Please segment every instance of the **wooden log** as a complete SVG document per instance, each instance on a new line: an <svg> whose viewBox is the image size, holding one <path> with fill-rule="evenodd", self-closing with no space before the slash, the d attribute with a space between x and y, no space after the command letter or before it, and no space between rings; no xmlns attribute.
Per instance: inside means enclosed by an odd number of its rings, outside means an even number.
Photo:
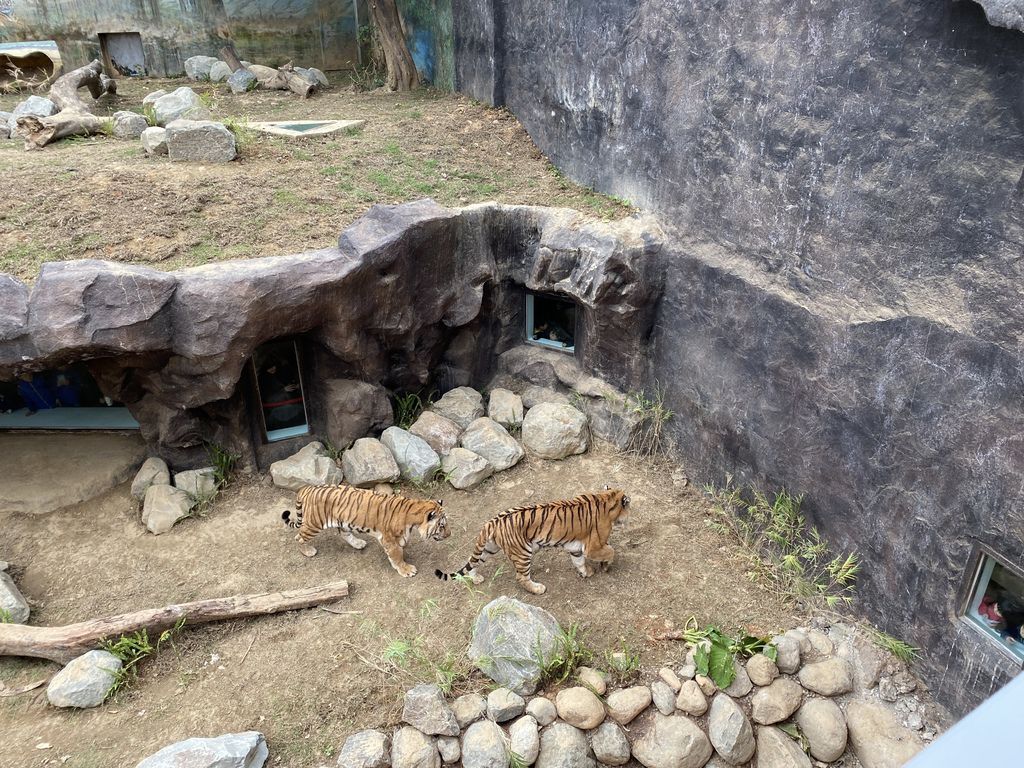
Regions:
<svg viewBox="0 0 1024 768"><path fill-rule="evenodd" d="M102 65L97 59L60 77L53 83L48 96L60 110L57 114L47 117L23 116L17 120L17 131L25 140L25 149L40 148L53 141L70 135L91 135L101 132L106 120L91 114L89 107L80 97L79 90L86 86L94 99L116 92L116 81L102 73Z"/></svg>
<svg viewBox="0 0 1024 768"><path fill-rule="evenodd" d="M293 68L291 64L286 64L278 68L278 74L271 85L266 86L292 91L304 99L311 95L315 90L315 85L298 74L294 72Z"/></svg>
<svg viewBox="0 0 1024 768"><path fill-rule="evenodd" d="M100 647L104 640L110 640L145 629L154 635L177 624L182 619L189 626L225 620L272 614L334 602L348 595L349 589L346 580L319 586L293 590L209 599L145 610L58 627L40 627L16 624L0 624L0 656L18 656L42 658L65 663L90 650Z"/></svg>
<svg viewBox="0 0 1024 768"><path fill-rule="evenodd" d="M232 43L228 42L219 51L220 57L230 67L232 72L235 72L243 68L240 60L236 52Z"/></svg>
<svg viewBox="0 0 1024 768"><path fill-rule="evenodd" d="M48 97L55 103L59 110L74 110L88 113L91 108L80 98L79 91L82 87L88 87L93 99L97 99L104 95L116 93L116 81L106 76L102 70L102 63L98 60L94 60L89 64L67 73L56 80L51 87Z"/></svg>

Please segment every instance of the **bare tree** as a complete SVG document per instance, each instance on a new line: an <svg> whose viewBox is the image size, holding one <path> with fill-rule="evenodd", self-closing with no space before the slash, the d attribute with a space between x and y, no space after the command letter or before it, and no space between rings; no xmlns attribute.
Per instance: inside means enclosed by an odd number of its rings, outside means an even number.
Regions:
<svg viewBox="0 0 1024 768"><path fill-rule="evenodd" d="M371 12L385 58L387 69L387 86L390 91L407 91L415 89L419 84L419 77L413 60L406 43L403 24L395 0L371 0L370 4Z"/></svg>

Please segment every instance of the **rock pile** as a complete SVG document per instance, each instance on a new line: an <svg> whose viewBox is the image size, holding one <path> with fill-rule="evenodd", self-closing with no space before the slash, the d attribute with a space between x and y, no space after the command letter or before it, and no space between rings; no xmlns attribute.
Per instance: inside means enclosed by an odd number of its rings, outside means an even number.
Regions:
<svg viewBox="0 0 1024 768"><path fill-rule="evenodd" d="M142 522L154 535L169 532L176 522L186 517L198 505L209 502L218 492L218 483L214 466L175 473L171 484L171 473L166 463L161 458L151 457L145 461L136 474L131 486L131 495L142 504Z"/></svg>
<svg viewBox="0 0 1024 768"><path fill-rule="evenodd" d="M279 70L272 68L241 61L242 68L234 72L228 63L211 56L198 55L188 58L184 63L185 75L193 81L218 83L227 82L233 93L241 93L252 90L260 85L260 81L274 77ZM325 74L317 68L292 67L290 71L312 85L319 87L329 87L329 82Z"/></svg>

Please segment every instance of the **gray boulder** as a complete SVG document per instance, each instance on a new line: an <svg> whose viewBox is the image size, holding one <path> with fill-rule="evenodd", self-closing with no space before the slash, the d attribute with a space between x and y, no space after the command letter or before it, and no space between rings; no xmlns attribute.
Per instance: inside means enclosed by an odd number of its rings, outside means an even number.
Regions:
<svg viewBox="0 0 1024 768"><path fill-rule="evenodd" d="M439 456L445 456L458 445L459 438L463 430L460 426L451 420L437 413L428 410L423 412L409 430L413 434L425 440Z"/></svg>
<svg viewBox="0 0 1024 768"><path fill-rule="evenodd" d="M606 702L609 716L622 725L628 724L651 704L652 696L650 689L646 686L640 685L624 689L616 690L607 695Z"/></svg>
<svg viewBox="0 0 1024 768"><path fill-rule="evenodd" d="M757 758L755 768L811 768L811 761L796 742L781 730L775 727L760 727L757 729L756 746Z"/></svg>
<svg viewBox="0 0 1024 768"><path fill-rule="evenodd" d="M571 405L569 398L565 395L552 389L535 385L531 385L524 389L521 396L522 401L525 408L530 409L545 403L549 403L567 405Z"/></svg>
<svg viewBox="0 0 1024 768"><path fill-rule="evenodd" d="M158 126L152 126L145 129L140 136L140 140L144 150L148 156L159 155L166 155L168 151L167 148L166 129Z"/></svg>
<svg viewBox="0 0 1024 768"><path fill-rule="evenodd" d="M509 750L502 730L495 722L488 720L480 720L469 726L463 738L462 745L462 758L463 768L508 768L509 762Z"/></svg>
<svg viewBox="0 0 1024 768"><path fill-rule="evenodd" d="M786 720L796 711L802 701L803 693L802 687L790 678L778 678L769 685L758 690L752 698L751 703L752 716L755 722L766 725Z"/></svg>
<svg viewBox="0 0 1024 768"><path fill-rule="evenodd" d="M342 470L348 483L357 487L371 487L379 483L389 483L399 480L400 470L391 452L380 441L373 438L360 438L342 455Z"/></svg>
<svg viewBox="0 0 1024 768"><path fill-rule="evenodd" d="M391 762L388 738L385 734L375 730L364 730L347 738L337 759L337 767L342 768L388 768Z"/></svg>
<svg viewBox="0 0 1024 768"><path fill-rule="evenodd" d="M788 635L780 635L772 638L772 644L777 648L777 656L776 663L780 672L787 674L794 674L799 670L801 663L801 649L800 644L796 638Z"/></svg>
<svg viewBox="0 0 1024 768"><path fill-rule="evenodd" d="M745 763L753 756L755 749L755 740L752 726L740 707L729 695L720 692L712 701L708 722L708 736L715 750L728 762L737 765Z"/></svg>
<svg viewBox="0 0 1024 768"><path fill-rule="evenodd" d="M142 521L149 531L158 535L170 531L174 524L182 518L187 517L193 505L193 498L183 490L167 485L153 485L148 489L144 498L143 506Z"/></svg>
<svg viewBox="0 0 1024 768"><path fill-rule="evenodd" d="M584 732L564 722L558 721L543 730L540 739L540 749L535 765L539 768L590 768L589 747Z"/></svg>
<svg viewBox="0 0 1024 768"><path fill-rule="evenodd" d="M23 624L27 623L30 613L30 607L11 577L5 570L0 570L0 609L10 623Z"/></svg>
<svg viewBox="0 0 1024 768"><path fill-rule="evenodd" d="M675 703L677 693L663 680L660 679L652 682L651 687L652 700L656 708L664 715L669 715L673 714L676 708Z"/></svg>
<svg viewBox="0 0 1024 768"><path fill-rule="evenodd" d="M13 113L4 111L0 111L0 140L11 138L14 128L13 124L10 123Z"/></svg>
<svg viewBox="0 0 1024 768"><path fill-rule="evenodd" d="M209 68L209 81L218 83L225 81L231 76L232 72L231 68L227 63L218 60Z"/></svg>
<svg viewBox="0 0 1024 768"><path fill-rule="evenodd" d="M746 665L746 671L749 678L752 683L759 686L766 686L779 676L779 670L775 662L763 654L755 654L748 661Z"/></svg>
<svg viewBox="0 0 1024 768"><path fill-rule="evenodd" d="M406 692L402 716L402 720L427 735L438 735L455 736L459 734L460 728L453 712L445 700L440 688L434 684L420 684Z"/></svg>
<svg viewBox="0 0 1024 768"><path fill-rule="evenodd" d="M275 486L291 490L297 490L305 485L337 485L343 481L343 473L335 461L327 453L321 442L313 441L288 458L270 464L270 475Z"/></svg>
<svg viewBox="0 0 1024 768"><path fill-rule="evenodd" d="M193 470L182 471L174 474L174 486L185 492L195 500L207 499L213 496L217 489L217 482L215 474L215 470L212 466Z"/></svg>
<svg viewBox="0 0 1024 768"><path fill-rule="evenodd" d="M846 720L838 705L828 699L810 699L801 706L795 718L801 732L807 740L811 755L820 761L827 762L837 761L846 749L848 734Z"/></svg>
<svg viewBox="0 0 1024 768"><path fill-rule="evenodd" d="M641 734L634 739L632 751L635 759L648 768L700 768L706 764L713 752L712 745L702 730L690 719L680 715L665 716L654 712L632 732Z"/></svg>
<svg viewBox="0 0 1024 768"><path fill-rule="evenodd" d="M687 714L695 716L701 716L708 710L707 698L696 681L691 679L683 681L679 693L676 698L676 707L680 710Z"/></svg>
<svg viewBox="0 0 1024 768"><path fill-rule="evenodd" d="M72 660L51 679L46 691L47 699L52 706L64 708L91 708L99 705L104 701L115 682L122 667L122 661L111 653L101 650L93 650Z"/></svg>
<svg viewBox="0 0 1024 768"><path fill-rule="evenodd" d="M392 739L391 754L391 762L392 768L439 768L441 764L440 754L437 749L435 740L413 727L405 726L396 731Z"/></svg>
<svg viewBox="0 0 1024 768"><path fill-rule="evenodd" d="M540 739L537 721L531 715L524 715L515 721L509 728L509 743L510 751L518 756L524 764L531 765L535 762L539 754L540 746Z"/></svg>
<svg viewBox="0 0 1024 768"><path fill-rule="evenodd" d="M9 124L12 128L12 132L17 123L18 118L27 116L44 117L51 116L57 113L59 110L55 103L49 99L33 95L16 105L9 119Z"/></svg>
<svg viewBox="0 0 1024 768"><path fill-rule="evenodd" d="M853 700L848 704L846 714L849 740L855 754L865 768L900 768L922 749L923 745L918 736L898 723L893 713L884 704L863 700Z"/></svg>
<svg viewBox="0 0 1024 768"><path fill-rule="evenodd" d="M525 701L521 696L507 688L500 687L487 694L487 715L489 719L499 723L514 719L525 712Z"/></svg>
<svg viewBox="0 0 1024 768"><path fill-rule="evenodd" d="M481 417L471 422L460 438L460 442L463 447L481 456L491 464L495 471L502 471L515 465L525 454L524 450L512 436L498 423L486 417Z"/></svg>
<svg viewBox="0 0 1024 768"><path fill-rule="evenodd" d="M452 711L461 730L464 729L471 723L484 717L486 713L486 700L482 695L474 693L470 693L461 696L454 700L451 705Z"/></svg>
<svg viewBox="0 0 1024 768"><path fill-rule="evenodd" d="M324 87L329 87L329 82L325 74L320 70L316 68L306 68L296 67L294 71L312 84Z"/></svg>
<svg viewBox="0 0 1024 768"><path fill-rule="evenodd" d="M183 86L158 97L151 101L154 122L159 126L166 126L170 123L180 119L199 121L207 120L211 115L197 95L191 88Z"/></svg>
<svg viewBox="0 0 1024 768"><path fill-rule="evenodd" d="M469 387L458 387L446 393L436 402L431 405L431 410L461 426L465 430L476 419L484 415L483 399L480 393Z"/></svg>
<svg viewBox="0 0 1024 768"><path fill-rule="evenodd" d="M487 460L475 453L465 448L458 447L453 449L441 460L441 469L451 485L457 489L466 489L474 487L493 474L494 470L491 464Z"/></svg>
<svg viewBox="0 0 1024 768"><path fill-rule="evenodd" d="M153 485L170 485L170 474L167 464L160 457L150 457L145 461L136 474L131 486L131 495L138 501L143 501L149 487Z"/></svg>
<svg viewBox="0 0 1024 768"><path fill-rule="evenodd" d="M556 619L543 609L503 595L489 603L479 612L474 624L472 640L468 652L469 659L491 679L521 695L531 694L536 688L544 664L555 650L561 630Z"/></svg>
<svg viewBox="0 0 1024 768"><path fill-rule="evenodd" d="M136 768L262 768L268 757L268 749L263 733L249 731L241 733L229 734L213 738L193 738L170 745L137 764Z"/></svg>
<svg viewBox="0 0 1024 768"><path fill-rule="evenodd" d="M605 708L603 703L591 689L583 686L577 686L560 690L556 696L555 704L559 717L571 725L584 730L591 730L600 725L605 719Z"/></svg>
<svg viewBox="0 0 1024 768"><path fill-rule="evenodd" d="M733 662L734 672L733 682L723 691L731 697L738 698L745 696L752 690L753 686L752 682L744 666L739 660L734 658Z"/></svg>
<svg viewBox="0 0 1024 768"><path fill-rule="evenodd" d="M170 161L210 163L229 162L235 158L237 153L234 134L221 123L206 120L178 119L166 124L168 153Z"/></svg>
<svg viewBox="0 0 1024 768"><path fill-rule="evenodd" d="M833 696L853 691L853 667L846 659L835 657L803 666L798 675L799 683L807 689L824 696Z"/></svg>
<svg viewBox="0 0 1024 768"><path fill-rule="evenodd" d="M356 440L377 433L393 424L393 409L386 389L380 385L354 379L326 379L322 384L323 395L318 404L323 413L327 437L332 444L340 448L348 446Z"/></svg>
<svg viewBox="0 0 1024 768"><path fill-rule="evenodd" d="M591 733L591 747L598 762L604 765L615 766L622 766L629 762L630 756L630 745L620 726L613 722L607 720Z"/></svg>
<svg viewBox="0 0 1024 768"><path fill-rule="evenodd" d="M421 483L432 480L442 465L439 457L426 441L408 431L396 426L385 429L380 438L381 442L391 453L400 470L402 477L413 482Z"/></svg>
<svg viewBox="0 0 1024 768"><path fill-rule="evenodd" d="M190 79L198 81L209 81L211 78L211 69L220 61L215 57L198 55L186 59L184 63L185 73Z"/></svg>
<svg viewBox="0 0 1024 768"><path fill-rule="evenodd" d="M145 106L154 103L158 99L168 93L165 89L160 89L155 91L151 92L144 97L142 102L143 106Z"/></svg>
<svg viewBox="0 0 1024 768"><path fill-rule="evenodd" d="M552 700L539 696L529 700L526 709L526 713L534 717L540 727L545 727L554 721L557 716L557 710Z"/></svg>
<svg viewBox="0 0 1024 768"><path fill-rule="evenodd" d="M450 765L459 762L461 758L461 746L459 738L452 736L439 736L436 740L436 745L443 764Z"/></svg>
<svg viewBox="0 0 1024 768"><path fill-rule="evenodd" d="M239 94L249 92L259 87L260 82L256 75L247 68L243 68L236 71L227 78L227 83L232 93Z"/></svg>
<svg viewBox="0 0 1024 768"><path fill-rule="evenodd" d="M520 396L506 389L498 388L490 391L487 416L505 427L520 427L524 417L524 409L523 402Z"/></svg>
<svg viewBox="0 0 1024 768"><path fill-rule="evenodd" d="M555 460L585 452L589 445L589 433L586 416L578 410L569 405L544 403L529 409L522 424L522 440L527 450L541 458Z"/></svg>
<svg viewBox="0 0 1024 768"><path fill-rule="evenodd" d="M113 135L118 138L125 139L134 139L139 138L149 125L147 120L143 115L129 111L117 111L112 115L113 123Z"/></svg>

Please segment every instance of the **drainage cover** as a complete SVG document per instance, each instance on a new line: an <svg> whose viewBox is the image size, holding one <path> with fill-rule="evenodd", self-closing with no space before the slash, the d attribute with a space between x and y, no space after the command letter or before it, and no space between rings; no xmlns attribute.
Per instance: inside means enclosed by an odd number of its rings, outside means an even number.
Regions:
<svg viewBox="0 0 1024 768"><path fill-rule="evenodd" d="M248 124L249 128L273 135L295 138L305 136L316 136L339 132L352 132L361 128L365 121L361 120L310 120L306 121L276 121L254 122Z"/></svg>

